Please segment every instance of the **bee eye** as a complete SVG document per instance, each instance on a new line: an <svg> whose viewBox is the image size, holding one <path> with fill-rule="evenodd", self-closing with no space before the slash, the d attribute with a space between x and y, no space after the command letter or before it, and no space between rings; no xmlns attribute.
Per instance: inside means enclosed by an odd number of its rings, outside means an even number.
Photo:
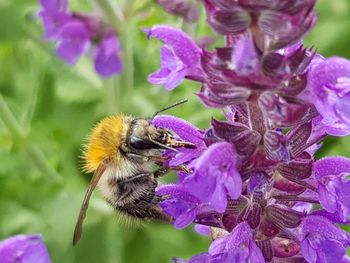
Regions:
<svg viewBox="0 0 350 263"><path fill-rule="evenodd" d="M131 136L130 138L129 145L133 148L138 150L153 149L159 148L159 145L156 144L149 140L140 138L135 136Z"/></svg>

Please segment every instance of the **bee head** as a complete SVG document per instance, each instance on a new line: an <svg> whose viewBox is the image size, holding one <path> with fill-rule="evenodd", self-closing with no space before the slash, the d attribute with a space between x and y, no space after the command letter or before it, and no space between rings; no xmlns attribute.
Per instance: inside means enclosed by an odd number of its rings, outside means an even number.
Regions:
<svg viewBox="0 0 350 263"><path fill-rule="evenodd" d="M139 119L134 119L131 123L127 141L129 147L138 150L162 149L171 149L167 144L171 135L170 131L166 129L157 128L149 122L149 120L138 118Z"/></svg>

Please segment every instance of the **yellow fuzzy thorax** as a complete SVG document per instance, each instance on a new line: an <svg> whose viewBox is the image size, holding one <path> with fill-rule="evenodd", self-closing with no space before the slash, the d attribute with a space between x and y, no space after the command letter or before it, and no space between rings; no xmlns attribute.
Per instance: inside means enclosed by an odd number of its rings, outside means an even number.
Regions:
<svg viewBox="0 0 350 263"><path fill-rule="evenodd" d="M121 115L115 115L104 118L101 122L100 121L97 125L92 131L88 139L88 143L85 147L83 157L85 161L84 168L85 172L94 172L98 167L102 161L107 159L115 163L119 160L120 157L119 148L122 142L122 139L126 137L128 125L127 125L129 117Z"/></svg>

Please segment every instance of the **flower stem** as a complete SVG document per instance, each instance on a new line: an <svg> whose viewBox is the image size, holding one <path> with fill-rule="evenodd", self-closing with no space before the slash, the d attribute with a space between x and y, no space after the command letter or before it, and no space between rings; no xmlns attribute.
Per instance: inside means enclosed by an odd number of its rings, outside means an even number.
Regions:
<svg viewBox="0 0 350 263"><path fill-rule="evenodd" d="M123 66L124 67L123 74L120 76L122 77L123 89L125 88L126 92L129 93L133 90L134 84L134 71L133 50L133 41L134 33L133 35L134 29L134 23L130 20L125 25L125 26L124 30L120 31L120 36L122 44Z"/></svg>
<svg viewBox="0 0 350 263"><path fill-rule="evenodd" d="M118 33L123 27L121 22L123 18L117 15L113 9L109 1L110 0L96 0L96 2L101 9L104 13L109 21L113 26Z"/></svg>
<svg viewBox="0 0 350 263"><path fill-rule="evenodd" d="M6 126L11 133L14 139L19 142L23 145L26 152L31 158L36 167L41 171L43 175L47 175L53 181L58 184L62 183L63 179L52 167L48 162L45 157L41 150L35 145L27 141L27 134L23 130L23 129L18 122L9 108L6 102L0 93L0 118Z"/></svg>
<svg viewBox="0 0 350 263"><path fill-rule="evenodd" d="M108 115L117 114L120 110L121 99L120 94L120 80L119 76L106 80L103 81L105 87L106 95L106 110Z"/></svg>
<svg viewBox="0 0 350 263"><path fill-rule="evenodd" d="M134 35L133 33L135 25L133 22L132 17L131 10L129 10L128 17L130 18L126 24L125 17L123 13L118 16L110 4L109 0L96 0L97 3L102 10L105 14L110 23L116 31L121 42L122 48L123 72L121 76L123 85L123 90L125 89L126 92L130 92L133 88L134 84L134 72L133 49L133 39ZM132 8L131 6L128 8Z"/></svg>

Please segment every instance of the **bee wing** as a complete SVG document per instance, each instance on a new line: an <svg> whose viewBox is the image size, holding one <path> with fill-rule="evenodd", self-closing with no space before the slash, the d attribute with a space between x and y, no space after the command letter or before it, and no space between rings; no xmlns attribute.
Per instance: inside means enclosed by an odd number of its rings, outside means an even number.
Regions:
<svg viewBox="0 0 350 263"><path fill-rule="evenodd" d="M99 180L106 169L106 166L102 163L97 169L94 174L92 178L88 188L85 194L79 214L79 216L75 227L73 239L73 247L77 244L81 237L82 231L82 225L85 218L89 203L89 201L93 191L95 188Z"/></svg>

